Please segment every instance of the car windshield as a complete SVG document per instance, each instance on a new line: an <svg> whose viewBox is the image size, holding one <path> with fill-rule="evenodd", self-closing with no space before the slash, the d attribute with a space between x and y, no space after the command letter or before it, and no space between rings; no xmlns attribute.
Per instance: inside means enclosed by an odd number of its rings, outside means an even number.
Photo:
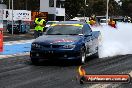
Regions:
<svg viewBox="0 0 132 88"><path fill-rule="evenodd" d="M66 25L55 25L57 26L52 26L48 28L46 34L49 35L75 35L82 34L82 27L80 26Z"/></svg>
<svg viewBox="0 0 132 88"><path fill-rule="evenodd" d="M57 22L47 22L46 24L50 25L55 23Z"/></svg>
<svg viewBox="0 0 132 88"><path fill-rule="evenodd" d="M103 23L106 23L106 20L102 20L99 22Z"/></svg>

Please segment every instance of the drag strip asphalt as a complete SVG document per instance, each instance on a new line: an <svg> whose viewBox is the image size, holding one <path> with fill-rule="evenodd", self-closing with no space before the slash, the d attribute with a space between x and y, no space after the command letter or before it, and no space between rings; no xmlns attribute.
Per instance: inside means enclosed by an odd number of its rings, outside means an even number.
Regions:
<svg viewBox="0 0 132 88"><path fill-rule="evenodd" d="M131 88L132 84L131 82L123 84L124 83L116 83L110 84L112 83L105 84L101 83L101 84L90 83L80 84L77 78L78 72L78 67L80 66L74 65L73 66L74 62L71 63L67 62L56 61L56 62L41 61L40 64L41 65L34 65L31 63L29 55L24 55L26 56L19 56L9 57L4 59L0 59L0 88L114 88ZM119 56L103 58L94 58L96 59L90 58L84 67L88 75L89 74L131 74L132 70L132 55L122 55L124 56Z"/></svg>

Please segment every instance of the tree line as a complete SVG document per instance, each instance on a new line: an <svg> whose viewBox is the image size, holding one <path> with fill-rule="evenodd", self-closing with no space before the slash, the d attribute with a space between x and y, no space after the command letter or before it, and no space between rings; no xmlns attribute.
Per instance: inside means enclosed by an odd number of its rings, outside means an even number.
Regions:
<svg viewBox="0 0 132 88"><path fill-rule="evenodd" d="M105 15L106 13L106 6L107 0L86 0L86 2L85 4L85 0L65 0L65 4L66 14L70 16L70 17L81 16L90 16L91 14L100 15ZM120 16L118 15L127 16L131 16L132 18L132 0L121 0L118 2L117 2L114 0L109 0L109 15L112 16ZM39 11L40 7L40 0L14 0L14 9L25 9L33 11ZM4 1L1 3L7 4L5 5L9 6L9 0L3 0ZM11 1L13 0L10 0Z"/></svg>
<svg viewBox="0 0 132 88"><path fill-rule="evenodd" d="M28 10L35 11L39 11L40 7L40 0L13 0L13 9L16 10ZM7 5L7 8L9 8L9 0L3 0L3 2L2 3ZM12 10L12 6L11 8L12 4L12 0L10 0L10 7Z"/></svg>
<svg viewBox="0 0 132 88"><path fill-rule="evenodd" d="M91 14L100 15L106 15L106 10L107 0L86 0L86 2L85 4L85 0L66 0L65 4L66 12L69 16L73 17L78 16L84 16L85 13L85 16L90 16ZM132 18L132 0L121 0L118 2L117 2L114 0L109 0L109 15L112 16L131 16Z"/></svg>

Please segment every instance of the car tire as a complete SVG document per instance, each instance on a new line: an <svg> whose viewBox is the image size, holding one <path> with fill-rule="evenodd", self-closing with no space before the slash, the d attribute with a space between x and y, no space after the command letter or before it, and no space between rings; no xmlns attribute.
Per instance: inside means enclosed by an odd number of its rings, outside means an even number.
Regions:
<svg viewBox="0 0 132 88"><path fill-rule="evenodd" d="M98 38L98 44L96 48L96 52L97 51L94 56L96 57L94 58L99 58L99 48L102 44L102 38L101 33Z"/></svg>
<svg viewBox="0 0 132 88"><path fill-rule="evenodd" d="M31 58L31 60L32 64L37 65L39 63L39 59L33 58Z"/></svg>
<svg viewBox="0 0 132 88"><path fill-rule="evenodd" d="M96 53L91 56L94 58L99 58L99 48L102 44L102 38L101 34L99 34L97 44L96 49Z"/></svg>
<svg viewBox="0 0 132 88"><path fill-rule="evenodd" d="M79 81L81 83L79 84L84 84L84 77L81 77Z"/></svg>
<svg viewBox="0 0 132 88"><path fill-rule="evenodd" d="M99 51L97 46L96 49L97 51L94 56L95 58L99 58Z"/></svg>
<svg viewBox="0 0 132 88"><path fill-rule="evenodd" d="M81 64L85 64L86 60L86 54L84 46L82 49L81 47L80 58L79 63Z"/></svg>

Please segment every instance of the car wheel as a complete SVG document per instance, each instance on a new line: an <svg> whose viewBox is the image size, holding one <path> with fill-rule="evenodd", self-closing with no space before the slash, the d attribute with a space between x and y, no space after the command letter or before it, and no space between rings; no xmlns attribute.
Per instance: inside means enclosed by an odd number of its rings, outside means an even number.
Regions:
<svg viewBox="0 0 132 88"><path fill-rule="evenodd" d="M81 77L79 81L81 83L79 84L84 84L84 82L85 78L83 77Z"/></svg>
<svg viewBox="0 0 132 88"><path fill-rule="evenodd" d="M96 52L94 56L95 58L99 58L99 56L98 47L96 47L97 52Z"/></svg>
<svg viewBox="0 0 132 88"><path fill-rule="evenodd" d="M86 55L85 48L83 48L81 49L80 60L80 64L85 64L86 60Z"/></svg>
<svg viewBox="0 0 132 88"><path fill-rule="evenodd" d="M33 58L31 58L31 60L32 64L36 64L35 65L39 63L39 59Z"/></svg>
<svg viewBox="0 0 132 88"><path fill-rule="evenodd" d="M96 48L96 52L97 51L94 55L95 58L99 58L99 48L102 44L102 38L101 33L98 38L98 44Z"/></svg>

